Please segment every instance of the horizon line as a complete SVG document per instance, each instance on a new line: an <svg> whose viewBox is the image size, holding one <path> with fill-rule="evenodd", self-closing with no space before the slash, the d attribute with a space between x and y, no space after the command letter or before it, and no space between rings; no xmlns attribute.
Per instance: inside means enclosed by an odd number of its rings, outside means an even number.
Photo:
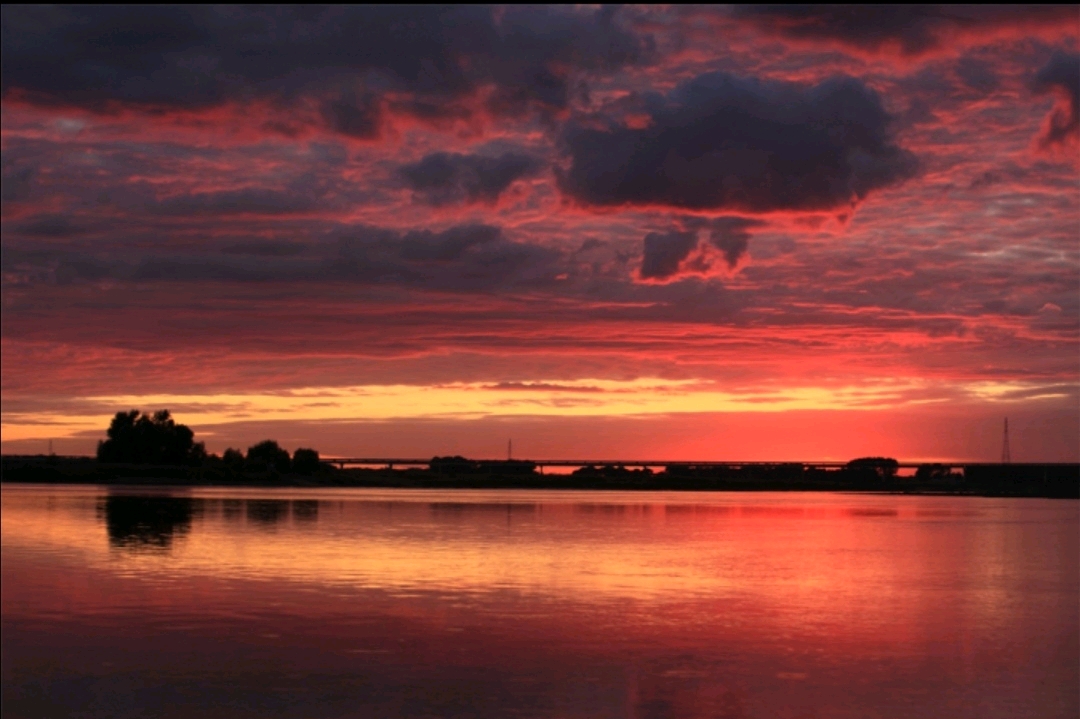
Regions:
<svg viewBox="0 0 1080 719"><path fill-rule="evenodd" d="M592 465L646 467L673 466L688 466L779 465L783 464L826 467L844 467L854 461L876 459L895 460L898 468L915 468L926 465L1059 465L1080 464L1080 460L1046 461L1016 461L1010 462L954 459L914 460L899 460L885 456L866 455L847 460L684 460L578 459L477 458L460 455L433 455L429 458L385 457L354 457L320 456L320 461L340 465L398 465L407 466L430 465L432 460L459 457L467 461L499 463L530 463L540 466L553 466L580 467ZM31 454L1 453L0 458L35 457L62 459L87 459L96 460L96 456L87 454L62 455L56 454Z"/></svg>

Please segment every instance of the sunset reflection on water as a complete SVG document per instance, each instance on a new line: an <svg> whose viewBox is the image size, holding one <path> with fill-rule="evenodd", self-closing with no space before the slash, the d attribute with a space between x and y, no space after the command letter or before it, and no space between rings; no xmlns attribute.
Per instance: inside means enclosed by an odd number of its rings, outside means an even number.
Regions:
<svg viewBox="0 0 1080 719"><path fill-rule="evenodd" d="M4 487L1 517L4 715L214 716L915 717L1074 717L1080 709L1080 576L1077 502L1072 501L783 493L530 492L526 491L216 490L150 494L100 488Z"/></svg>

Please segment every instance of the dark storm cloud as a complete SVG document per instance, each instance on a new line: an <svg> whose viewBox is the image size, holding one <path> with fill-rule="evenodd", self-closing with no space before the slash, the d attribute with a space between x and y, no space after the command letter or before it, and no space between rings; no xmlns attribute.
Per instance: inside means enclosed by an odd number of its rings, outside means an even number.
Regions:
<svg viewBox="0 0 1080 719"><path fill-rule="evenodd" d="M793 38L822 39L837 39L860 47L874 49L887 42L898 42L904 54L918 54L938 45L938 32L942 25L954 21L940 6L778 5L738 7L734 12L736 16L750 20L761 27Z"/></svg>
<svg viewBox="0 0 1080 719"><path fill-rule="evenodd" d="M688 231L673 231L665 233L650 232L644 237L644 252L639 274L641 279L665 279L677 273L680 265L697 245L696 233Z"/></svg>
<svg viewBox="0 0 1080 719"><path fill-rule="evenodd" d="M764 224L759 221L736 217L732 218L719 218L711 222L709 242L721 251L730 269L734 268L743 254L747 251L749 240L751 236L749 229Z"/></svg>
<svg viewBox="0 0 1080 719"><path fill-rule="evenodd" d="M558 176L561 190L584 204L615 206L655 204L694 209L730 208L753 212L830 209L858 202L872 190L898 183L915 173L915 156L894 144L890 119L877 93L855 79L839 76L813 86L740 77L725 73L710 73L681 84L665 98L652 98L651 125L638 129L612 122L605 130L580 124L570 124L563 137L572 165Z"/></svg>
<svg viewBox="0 0 1080 719"><path fill-rule="evenodd" d="M974 90L983 93L991 93L1000 86L1000 79L989 62L977 58L965 57L957 61L955 70L957 76L965 85Z"/></svg>
<svg viewBox="0 0 1080 719"><path fill-rule="evenodd" d="M640 279L668 279L679 273L680 269L706 273L711 267L711 259L704 253L698 256L687 266L683 266L684 261L700 246L699 231L707 233L708 243L720 251L729 269L734 268L742 256L746 253L751 235L750 229L765 225L763 221L739 217L724 217L709 219L691 216L680 219L680 227L665 233L652 232L646 235L643 242L643 256L639 274Z"/></svg>
<svg viewBox="0 0 1080 719"><path fill-rule="evenodd" d="M44 214L31 217L25 221L13 224L13 230L17 233L28 237L57 238L70 237L85 232L85 228L75 223L70 217L60 214Z"/></svg>
<svg viewBox="0 0 1080 719"><path fill-rule="evenodd" d="M1053 110L1047 121L1044 133L1040 140L1043 145L1061 144L1071 137L1080 137L1080 54L1072 53L1058 52L1038 71L1033 84L1033 90L1038 93L1061 92L1066 96L1066 105Z"/></svg>
<svg viewBox="0 0 1080 719"><path fill-rule="evenodd" d="M1052 22L1059 19L1064 22L1075 22L1074 6L1022 5L977 6L951 5L760 5L756 6L738 6L731 12L735 17L746 20L766 31L795 39L838 42L861 49L875 51L887 45L896 45L903 55L915 56L939 49L956 33L972 32L1035 21Z"/></svg>
<svg viewBox="0 0 1080 719"><path fill-rule="evenodd" d="M263 256L270 257L285 257L299 255L304 251L305 246L301 243L280 241L250 241L234 243L223 247L221 251L223 254Z"/></svg>
<svg viewBox="0 0 1080 719"><path fill-rule="evenodd" d="M459 292L481 291L518 286L550 285L562 270L562 253L539 245L512 241L506 238L500 228L482 224L453 226L443 231L415 230L402 233L380 228L361 228L343 234L332 257L325 262L323 271L327 278L358 282L405 285Z"/></svg>
<svg viewBox="0 0 1080 719"><path fill-rule="evenodd" d="M331 128L342 134L359 139L371 139L378 136L381 122L381 109L374 94L368 93L361 97L353 97L345 96L327 101L322 107L323 117Z"/></svg>
<svg viewBox="0 0 1080 719"><path fill-rule="evenodd" d="M291 214L310 211L317 206L313 198L291 192L283 192L257 188L229 191L197 193L187 194L165 199L152 206L151 211L157 214L186 216L247 214L270 215Z"/></svg>
<svg viewBox="0 0 1080 719"><path fill-rule="evenodd" d="M400 171L401 176L422 201L435 206L456 203L494 203L502 192L517 180L536 173L540 167L539 160L530 156L514 153L506 153L496 157L439 152L428 155L417 162L403 166Z"/></svg>
<svg viewBox="0 0 1080 719"><path fill-rule="evenodd" d="M371 137L378 126L379 108L372 93L405 92L414 96L400 107L425 108L429 114L461 112L452 102L490 86L489 105L493 111L512 114L535 108L545 111L565 109L574 91L574 72L610 71L648 58L651 43L630 33L617 22L614 9L587 11L557 7L405 6L330 7L148 6L3 6L1 87L6 98L13 89L35 102L70 104L102 109L113 103L150 107L202 108L256 98L287 104L311 95L323 101L323 118L335 129L350 136Z"/></svg>
<svg viewBox="0 0 1080 719"><path fill-rule="evenodd" d="M458 260L470 249L499 242L502 238L501 229L488 225L466 225L451 228L442 232L433 232L429 230L411 231L405 234L400 241L400 256L405 260L444 262Z"/></svg>
<svg viewBox="0 0 1080 719"><path fill-rule="evenodd" d="M13 202L28 199L35 172L34 167L22 166L17 166L13 163L5 162L0 179L0 199L5 202Z"/></svg>
<svg viewBox="0 0 1080 719"><path fill-rule="evenodd" d="M140 255L137 250L120 254L73 249L29 250L4 247L3 263L5 274L62 285L85 281L239 282L244 283L299 282L342 282L360 284L391 285L466 292L519 285L548 284L561 272L562 254L549 248L508 240L498 227L487 225L460 225L440 231L416 230L404 232L365 225L337 231L337 238L308 244L254 240L229 244L216 251Z"/></svg>

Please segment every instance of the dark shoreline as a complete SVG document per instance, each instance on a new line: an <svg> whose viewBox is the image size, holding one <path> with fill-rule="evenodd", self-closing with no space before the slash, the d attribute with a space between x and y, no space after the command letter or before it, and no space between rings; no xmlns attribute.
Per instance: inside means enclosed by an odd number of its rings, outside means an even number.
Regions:
<svg viewBox="0 0 1080 719"><path fill-rule="evenodd" d="M312 475L253 472L221 467L200 467L103 464L91 458L35 456L4 456L0 482L28 484L72 484L181 489L199 487L270 488L531 489L544 490L692 491L815 491L952 496L1015 497L1080 499L1080 464L1006 465L965 465L963 473L916 477L883 477L873 472L838 469L829 472L788 463L730 470L673 468L669 471L652 472L614 467L593 468L574 474L545 474L519 471L500 472L489 464L480 471L440 472L429 469L337 469L327 466Z"/></svg>

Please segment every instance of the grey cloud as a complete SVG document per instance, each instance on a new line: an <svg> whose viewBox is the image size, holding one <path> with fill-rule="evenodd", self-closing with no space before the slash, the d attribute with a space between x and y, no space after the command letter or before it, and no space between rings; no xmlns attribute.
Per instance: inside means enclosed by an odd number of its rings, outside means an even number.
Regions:
<svg viewBox="0 0 1080 719"><path fill-rule="evenodd" d="M25 236L34 237L61 238L74 236L83 233L87 230L68 216L63 214L43 214L29 218L24 221L13 224L12 228L15 233Z"/></svg>
<svg viewBox="0 0 1080 719"><path fill-rule="evenodd" d="M25 200L29 195L35 173L34 167L24 166L20 167L10 163L5 163L0 178L0 198L5 202Z"/></svg>
<svg viewBox="0 0 1080 719"><path fill-rule="evenodd" d="M639 275L642 279L662 279L672 276L678 271L680 263L686 259L697 244L697 233L686 231L673 231L665 233L652 232L645 235L643 257Z"/></svg>
<svg viewBox="0 0 1080 719"><path fill-rule="evenodd" d="M342 134L359 139L372 139L379 135L381 120L381 108L377 99L371 92L361 97L357 97L348 95L326 101L322 109L324 118L332 128Z"/></svg>
<svg viewBox="0 0 1080 719"><path fill-rule="evenodd" d="M507 381L485 386L485 389L497 390L520 391L537 391L550 392L554 391L576 393L601 393L606 390L596 386L578 386L539 382L511 382Z"/></svg>
<svg viewBox="0 0 1080 719"><path fill-rule="evenodd" d="M58 285L103 280L149 282L228 282L251 283L284 282L340 282L375 285L396 285L457 292L483 291L496 288L547 285L563 270L563 255L554 249L508 240L497 226L463 225L440 231L418 230L404 232L376 227L364 226L337 230L337 238L305 244L256 240L232 243L213 253L176 252L140 256L129 251L122 256L73 249L30 252L11 248L4 248L4 273L32 278L49 278Z"/></svg>
<svg viewBox="0 0 1080 719"><path fill-rule="evenodd" d="M304 251L304 245L295 242L273 241L263 241L259 240L231 244L222 248L221 253L235 255L249 255L271 257L285 257L299 255Z"/></svg>
<svg viewBox="0 0 1080 719"><path fill-rule="evenodd" d="M399 173L419 199L429 204L438 206L454 203L494 203L502 193L516 180L535 174L541 166L537 159L528 155L510 152L493 157L440 152L428 155L417 162L403 166Z"/></svg>
<svg viewBox="0 0 1080 719"><path fill-rule="evenodd" d="M188 194L167 198L156 203L150 208L153 213L167 215L220 215L243 214L278 215L308 212L314 209L317 205L315 198L294 192L286 192L257 188Z"/></svg>
<svg viewBox="0 0 1080 719"><path fill-rule="evenodd" d="M958 78L970 88L982 93L989 93L997 89L1000 84L1000 79L989 62L976 58L964 57L957 61L955 71Z"/></svg>
<svg viewBox="0 0 1080 719"><path fill-rule="evenodd" d="M751 235L750 229L765 225L763 221L749 218L735 217L704 218L689 216L680 218L678 228L665 233L651 232L645 236L643 244L643 257L639 275L640 279L665 279L677 274L681 266L699 246L698 232L704 231L708 233L708 242L721 252L729 268L734 268L747 249ZM711 260L703 254L694 259L686 269L706 273L711 267Z"/></svg>
<svg viewBox="0 0 1080 719"><path fill-rule="evenodd" d="M578 123L569 125L562 139L571 161L569 169L557 173L561 191L582 203L601 206L660 205L694 209L734 209L751 212L782 210L823 210L852 205L872 191L898 183L913 175L918 165L913 155L895 144L890 120L877 93L857 80L838 76L811 87L711 72L681 84L665 98L654 100L650 125L640 130L613 122L604 130Z"/></svg>
<svg viewBox="0 0 1080 719"><path fill-rule="evenodd" d="M0 83L5 97L14 89L32 101L45 104L73 104L102 111L116 103L149 108L201 108L257 98L292 107L302 98L322 99L324 120L341 134L369 138L378 128L380 108L370 95L412 95L400 108L421 116L453 116L463 112L459 101L483 87L491 89L489 107L495 113L519 114L533 108L550 113L566 108L575 90L576 73L607 72L648 60L653 49L649 39L632 33L619 22L616 9L526 6L267 6L2 6L2 57ZM341 92L361 84L368 92Z"/></svg>
<svg viewBox="0 0 1080 719"><path fill-rule="evenodd" d="M749 229L764 224L763 222L742 218L734 217L732 218L718 218L711 223L710 234L710 242L722 252L729 268L734 268L738 261L747 250L750 237Z"/></svg>
<svg viewBox="0 0 1080 719"><path fill-rule="evenodd" d="M969 185L969 189L975 190L985 188L1001 182L1003 178L1001 174L991 170L987 170L974 177Z"/></svg>
<svg viewBox="0 0 1080 719"><path fill-rule="evenodd" d="M878 51L890 45L896 45L904 56L917 56L943 47L956 32L988 30L1030 21L1075 23L1075 9L1070 6L1036 5L875 5L803 4L775 5L739 5L729 12L736 17L749 22L769 33L796 39L818 41L835 41L863 50Z"/></svg>
<svg viewBox="0 0 1080 719"><path fill-rule="evenodd" d="M501 229L486 225L470 225L454 227L438 233L427 230L407 232L399 243L401 258L408 260L431 261L440 261L444 262L458 260L470 249L502 241Z"/></svg>
<svg viewBox="0 0 1080 719"><path fill-rule="evenodd" d="M1062 91L1067 99L1065 108L1055 108L1048 117L1046 130L1040 140L1041 144L1045 146L1063 143L1070 138L1080 137L1080 54L1076 53L1056 52L1036 75L1032 87L1036 93L1043 94L1058 90Z"/></svg>

